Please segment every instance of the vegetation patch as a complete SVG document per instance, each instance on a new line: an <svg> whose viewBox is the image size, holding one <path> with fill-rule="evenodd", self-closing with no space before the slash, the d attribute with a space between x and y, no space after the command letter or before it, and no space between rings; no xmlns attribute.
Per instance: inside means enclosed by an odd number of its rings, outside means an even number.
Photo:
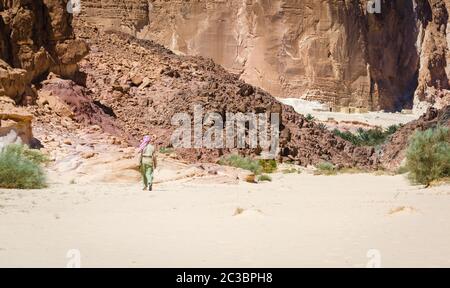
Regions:
<svg viewBox="0 0 450 288"><path fill-rule="evenodd" d="M327 176L331 175L335 175L338 173L338 169L331 163L327 162L322 162L316 166L316 170L317 169L314 174L317 175L327 175Z"/></svg>
<svg viewBox="0 0 450 288"><path fill-rule="evenodd" d="M174 149L172 148L165 147L161 147L159 150L160 153L163 154L172 154L174 151Z"/></svg>
<svg viewBox="0 0 450 288"><path fill-rule="evenodd" d="M261 174L263 175L259 175L258 178L258 182L271 182L272 180L272 179L269 175L265 174Z"/></svg>
<svg viewBox="0 0 450 288"><path fill-rule="evenodd" d="M349 167L339 168L337 167L333 164L329 162L322 162L316 166L316 170L317 169L314 173L316 175L328 175L326 176L341 174L352 174L367 173L368 171L355 167Z"/></svg>
<svg viewBox="0 0 450 288"><path fill-rule="evenodd" d="M38 189L46 187L46 180L44 171L42 165L49 161L47 157L39 151L29 149L22 145L12 144L3 148L0 153L0 188L19 189Z"/></svg>
<svg viewBox="0 0 450 288"><path fill-rule="evenodd" d="M402 166L398 168L395 172L395 174L400 175L408 173L409 171L408 167L404 166Z"/></svg>
<svg viewBox="0 0 450 288"><path fill-rule="evenodd" d="M409 172L409 178L413 183L422 184L429 186L433 182L450 176L450 133L448 128L438 126L438 127L426 130L427 131L418 131L411 137L406 156L406 168Z"/></svg>
<svg viewBox="0 0 450 288"><path fill-rule="evenodd" d="M394 176L399 174L398 171L393 172L385 169L381 167L380 167L375 171L372 173L376 176Z"/></svg>
<svg viewBox="0 0 450 288"><path fill-rule="evenodd" d="M319 129L323 131L327 130L328 129L326 124L322 123L319 123L318 126Z"/></svg>
<svg viewBox="0 0 450 288"><path fill-rule="evenodd" d="M219 160L219 164L222 165L234 167L239 168L250 171L251 172L256 175L258 175L262 173L262 168L259 161L250 158L239 156L241 155L229 155Z"/></svg>
<svg viewBox="0 0 450 288"><path fill-rule="evenodd" d="M355 167L351 167L351 168L346 167L338 170L339 173L342 174L357 174L366 173L369 171Z"/></svg>
<svg viewBox="0 0 450 288"><path fill-rule="evenodd" d="M259 160L259 164L263 173L268 173L268 174L276 172L277 168L277 164L276 160L272 159L267 159L269 160L263 159L265 160Z"/></svg>
<svg viewBox="0 0 450 288"><path fill-rule="evenodd" d="M308 113L305 117L306 120L311 122L316 120L316 118L315 117Z"/></svg>
<svg viewBox="0 0 450 288"><path fill-rule="evenodd" d="M292 174L294 173L301 174L301 170L291 167L292 168L287 168L282 170L281 172L284 174Z"/></svg>
<svg viewBox="0 0 450 288"><path fill-rule="evenodd" d="M355 134L349 131L344 132L334 128L333 132L335 135L341 138L350 142L356 146L377 146L382 144L386 142L392 134L393 134L402 126L398 125L393 125L384 130L380 128L366 130L359 128Z"/></svg>

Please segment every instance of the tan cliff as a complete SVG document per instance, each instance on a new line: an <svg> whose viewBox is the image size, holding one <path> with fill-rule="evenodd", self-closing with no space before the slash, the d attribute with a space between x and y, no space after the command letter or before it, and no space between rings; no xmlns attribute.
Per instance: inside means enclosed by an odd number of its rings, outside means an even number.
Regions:
<svg viewBox="0 0 450 288"><path fill-rule="evenodd" d="M12 98L18 104L29 104L35 100L37 96L36 87L32 84L37 84L40 80L45 79L49 73L53 72L63 77L73 77L77 71L77 62L83 58L88 52L88 47L83 41L75 39L71 25L72 17L67 11L67 1L55 0L0 0L0 96L6 96Z"/></svg>
<svg viewBox="0 0 450 288"><path fill-rule="evenodd" d="M404 108L411 108L414 102L419 106L419 101L442 102L448 99L447 43L448 0L409 0L381 1L381 13L368 13L367 1L331 0L279 0L267 1L245 0L201 0L197 1L165 0L147 0L121 1L84 0L82 17L105 28L129 33L144 39L154 40L179 53L209 57L229 70L240 75L243 80L260 87L278 97L296 97L328 103L330 108L359 107L371 110L398 110Z"/></svg>
<svg viewBox="0 0 450 288"><path fill-rule="evenodd" d="M450 90L449 79L450 67L449 63L450 57L449 51L450 43L450 27L449 22L450 0L435 0L423 1L418 1L417 13L417 17L419 21L419 32L417 42L419 48L420 62L418 72L418 86L416 90L414 99L416 106L420 106L420 101L425 101L421 103L433 103L436 107L441 108L450 103Z"/></svg>

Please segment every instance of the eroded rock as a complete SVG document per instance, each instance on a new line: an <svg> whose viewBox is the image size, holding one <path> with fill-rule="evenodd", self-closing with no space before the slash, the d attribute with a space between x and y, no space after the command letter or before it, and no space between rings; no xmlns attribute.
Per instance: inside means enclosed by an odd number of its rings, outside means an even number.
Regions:
<svg viewBox="0 0 450 288"><path fill-rule="evenodd" d="M10 144L25 144L31 146L33 138L32 128L32 124L33 116L24 109L15 107L9 98L0 97L0 149Z"/></svg>
<svg viewBox="0 0 450 288"><path fill-rule="evenodd" d="M31 89L31 83L44 77L50 72L54 72L63 77L73 77L77 71L77 64L88 52L88 48L85 42L75 39L71 24L72 17L66 10L67 1L59 0L28 0L24 1L14 0L10 1L2 0L0 4L0 61L0 94L13 98L19 104L24 96L37 96L26 92Z"/></svg>

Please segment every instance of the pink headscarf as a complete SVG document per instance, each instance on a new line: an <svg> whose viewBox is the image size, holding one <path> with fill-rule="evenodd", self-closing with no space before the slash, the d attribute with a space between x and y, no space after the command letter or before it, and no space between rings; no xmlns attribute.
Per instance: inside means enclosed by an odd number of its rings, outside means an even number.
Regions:
<svg viewBox="0 0 450 288"><path fill-rule="evenodd" d="M144 136L142 141L139 147L139 152L142 152L150 142L151 141L151 137L147 135L148 136Z"/></svg>

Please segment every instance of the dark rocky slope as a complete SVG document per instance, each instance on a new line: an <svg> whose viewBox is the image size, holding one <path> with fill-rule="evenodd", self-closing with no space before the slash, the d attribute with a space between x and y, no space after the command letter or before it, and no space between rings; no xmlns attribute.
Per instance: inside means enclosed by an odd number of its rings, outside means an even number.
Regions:
<svg viewBox="0 0 450 288"><path fill-rule="evenodd" d="M91 45L91 53L81 64L81 70L87 74L87 87L91 90L93 97L103 105L111 108L119 124L136 139L146 134L155 135L158 145L165 147L170 146L170 137L175 127L171 123L172 116L179 112L193 113L194 105L202 105L205 112L216 112L224 116L226 112L281 113L281 133L280 146L282 159L291 160L301 165L314 164L327 161L343 166L373 167L376 163L373 148L358 148L334 135L313 122L309 122L290 107L282 104L266 92L240 81L237 75L231 74L211 60L198 57L178 56L161 46L150 41L138 40L125 34L105 33L78 21L77 34ZM216 161L221 155L236 152L230 149L206 150L183 149L178 152L181 158L191 161ZM245 154L258 154L256 150L244 149L238 152Z"/></svg>

